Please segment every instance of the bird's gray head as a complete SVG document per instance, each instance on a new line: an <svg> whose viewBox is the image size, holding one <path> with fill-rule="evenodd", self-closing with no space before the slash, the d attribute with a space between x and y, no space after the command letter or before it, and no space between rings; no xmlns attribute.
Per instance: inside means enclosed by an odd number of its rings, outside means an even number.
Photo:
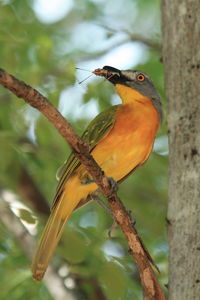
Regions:
<svg viewBox="0 0 200 300"><path fill-rule="evenodd" d="M106 79L115 85L117 84L121 84L131 88L137 91L146 97L148 97L152 102L158 111L161 118L162 120L162 110L160 97L153 83L147 74L139 70L120 70L109 66L105 66L101 69L98 69L93 72L94 74L105 77Z"/></svg>

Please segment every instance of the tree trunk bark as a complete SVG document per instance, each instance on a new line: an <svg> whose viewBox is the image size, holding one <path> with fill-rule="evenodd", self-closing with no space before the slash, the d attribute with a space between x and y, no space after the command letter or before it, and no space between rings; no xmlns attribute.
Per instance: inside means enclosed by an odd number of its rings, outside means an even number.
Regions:
<svg viewBox="0 0 200 300"><path fill-rule="evenodd" d="M166 83L166 94L168 101L168 115L170 159L169 198L168 216L169 222L169 244L170 248L169 257L169 300L196 300L200 299L200 4L199 0L162 0L163 58Z"/></svg>

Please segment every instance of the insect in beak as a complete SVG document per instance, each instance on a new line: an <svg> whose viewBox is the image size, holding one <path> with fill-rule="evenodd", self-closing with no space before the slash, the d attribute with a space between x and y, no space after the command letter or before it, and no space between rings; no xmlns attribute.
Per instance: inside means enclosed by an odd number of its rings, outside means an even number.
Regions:
<svg viewBox="0 0 200 300"><path fill-rule="evenodd" d="M101 69L99 68L94 70L92 73L98 76L100 76L104 77L109 80L110 79L114 76L116 76L120 77L121 75L121 71L115 68L109 66L105 66Z"/></svg>

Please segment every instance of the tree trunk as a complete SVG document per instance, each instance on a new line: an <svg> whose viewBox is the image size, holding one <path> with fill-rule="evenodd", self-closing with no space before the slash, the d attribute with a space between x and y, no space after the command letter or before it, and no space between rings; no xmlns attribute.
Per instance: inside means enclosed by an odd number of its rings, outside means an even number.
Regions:
<svg viewBox="0 0 200 300"><path fill-rule="evenodd" d="M199 0L162 0L163 59L165 71L166 87L166 93L168 101L168 114L170 159L169 200L168 214L169 224L169 244L170 248L169 257L169 300L196 300L200 299L200 133L200 22L200 4Z"/></svg>

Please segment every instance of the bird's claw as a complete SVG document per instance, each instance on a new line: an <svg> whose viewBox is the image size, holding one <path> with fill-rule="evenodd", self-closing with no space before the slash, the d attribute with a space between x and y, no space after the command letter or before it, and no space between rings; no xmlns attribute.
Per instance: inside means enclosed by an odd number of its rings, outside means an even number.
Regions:
<svg viewBox="0 0 200 300"><path fill-rule="evenodd" d="M131 220L133 226L137 225L136 224L136 220L133 218L132 214L132 211L130 210L129 209L128 214Z"/></svg>
<svg viewBox="0 0 200 300"><path fill-rule="evenodd" d="M118 185L116 181L111 177L108 177L108 179L110 186L115 193L118 189Z"/></svg>

